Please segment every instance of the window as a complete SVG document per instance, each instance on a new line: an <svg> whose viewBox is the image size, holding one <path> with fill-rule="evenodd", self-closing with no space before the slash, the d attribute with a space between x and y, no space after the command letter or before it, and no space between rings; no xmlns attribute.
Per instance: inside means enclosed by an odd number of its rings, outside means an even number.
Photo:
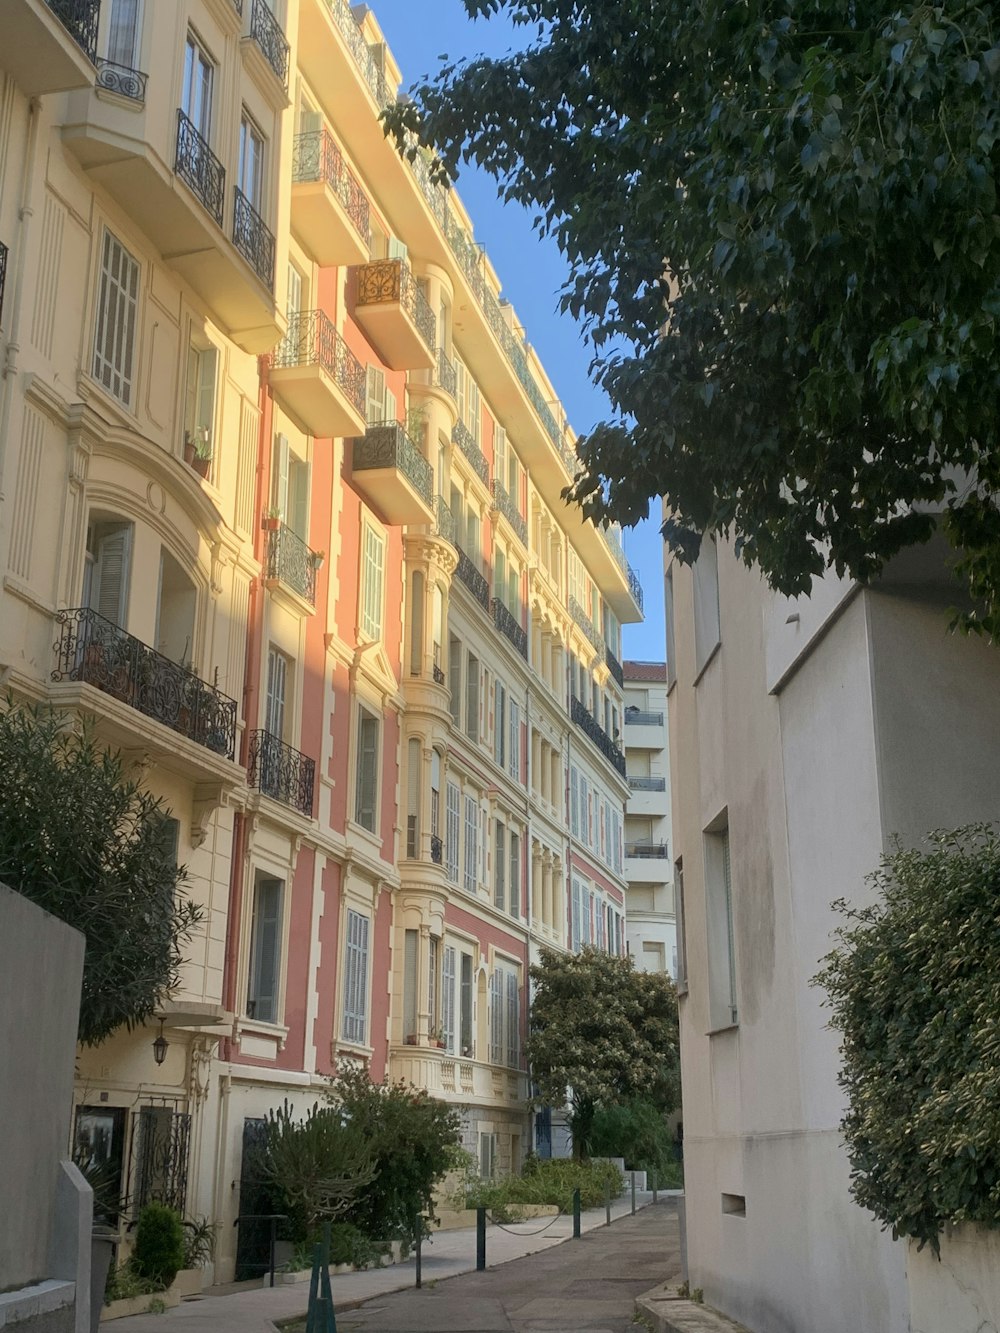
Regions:
<svg viewBox="0 0 1000 1333"><path fill-rule="evenodd" d="M738 1021L737 983L734 938L729 834L728 826L724 824L721 828L705 833L705 876L708 937L709 993L711 1029L716 1030L735 1025Z"/></svg>
<svg viewBox="0 0 1000 1333"><path fill-rule="evenodd" d="M496 762L501 768L505 767L506 761L508 739L507 728L507 693L504 685L497 681L494 688L494 755Z"/></svg>
<svg viewBox="0 0 1000 1333"><path fill-rule="evenodd" d="M447 785L446 807L445 869L448 880L456 885L459 881L459 854L461 811L461 799L459 787L450 781Z"/></svg>
<svg viewBox="0 0 1000 1333"><path fill-rule="evenodd" d="M449 670L450 710L453 721L457 727L460 723L462 712L462 701L461 690L463 654L461 641L453 636L449 636Z"/></svg>
<svg viewBox="0 0 1000 1333"><path fill-rule="evenodd" d="M286 716L286 692L290 663L288 658L278 650L270 647L268 654L267 689L265 707L265 729L268 734L280 740L284 740Z"/></svg>
<svg viewBox="0 0 1000 1333"><path fill-rule="evenodd" d="M479 1132L479 1158L480 1176L484 1179L493 1179L495 1172L497 1149L497 1135L493 1133Z"/></svg>
<svg viewBox="0 0 1000 1333"><path fill-rule="evenodd" d="M182 566L165 550L161 550L157 604L155 642L156 650L171 661L190 668L193 658L193 643L197 590Z"/></svg>
<svg viewBox="0 0 1000 1333"><path fill-rule="evenodd" d="M509 740L508 751L510 776L517 782L521 782L521 733L520 710L518 703L511 701L509 705Z"/></svg>
<svg viewBox="0 0 1000 1333"><path fill-rule="evenodd" d="M263 195L264 163L264 137L244 110L240 126L238 170L237 185L251 205L260 212Z"/></svg>
<svg viewBox="0 0 1000 1333"><path fill-rule="evenodd" d="M506 1001L504 1041L506 1053L507 1066L514 1069L520 1065L520 1002L518 976L512 971L506 971L505 976Z"/></svg>
<svg viewBox="0 0 1000 1333"><path fill-rule="evenodd" d="M583 941L582 918L583 890L579 879L573 878L571 894L571 935L570 944L571 950L575 953L579 952Z"/></svg>
<svg viewBox="0 0 1000 1333"><path fill-rule="evenodd" d="M367 916L348 908L345 952L343 1034L343 1040L364 1046L367 1036L367 1011L369 932L370 924Z"/></svg>
<svg viewBox="0 0 1000 1333"><path fill-rule="evenodd" d="M404 1040L409 1042L412 1037L415 1041L417 1030L417 988L419 932L408 928L404 933L403 1002L403 1032Z"/></svg>
<svg viewBox="0 0 1000 1333"><path fill-rule="evenodd" d="M420 851L420 831L422 763L422 745L419 739L409 739L407 746L406 787L406 858L416 859Z"/></svg>
<svg viewBox="0 0 1000 1333"><path fill-rule="evenodd" d="M303 294L304 279L302 274L294 264L289 263L287 271L286 312L290 326L295 320L303 308Z"/></svg>
<svg viewBox="0 0 1000 1333"><path fill-rule="evenodd" d="M206 140L210 139L212 101L214 74L214 65L194 33L189 31L186 42L184 76L181 109L201 136Z"/></svg>
<svg viewBox="0 0 1000 1333"><path fill-rule="evenodd" d="M138 316L139 264L120 242L106 229L103 233L93 363L93 376L110 394L127 407L131 406L134 384L134 350Z"/></svg>
<svg viewBox="0 0 1000 1333"><path fill-rule="evenodd" d="M478 658L470 652L467 661L466 690L466 733L469 738L475 741L479 740L479 696L480 672Z"/></svg>
<svg viewBox="0 0 1000 1333"><path fill-rule="evenodd" d="M520 874L521 864L519 835L510 830L509 835L509 876L508 887L509 909L512 916L516 917L520 915Z"/></svg>
<svg viewBox="0 0 1000 1333"><path fill-rule="evenodd" d="M377 825L378 753L380 734L379 719L363 707L359 707L356 822L370 832L376 833Z"/></svg>
<svg viewBox="0 0 1000 1333"><path fill-rule="evenodd" d="M439 975L441 950L439 941L436 937L430 936L428 942L428 1024L429 1034L433 1039L440 1029L440 1016L439 1012L440 998L440 979Z"/></svg>
<svg viewBox="0 0 1000 1333"><path fill-rule="evenodd" d="M84 605L113 624L125 628L126 620L133 528L130 523L111 520L93 520L88 527L83 597Z"/></svg>
<svg viewBox="0 0 1000 1333"><path fill-rule="evenodd" d="M368 366L366 378L366 419L369 425L395 422L397 418L397 401L395 395L387 388L383 372L375 367Z"/></svg>
<svg viewBox="0 0 1000 1333"><path fill-rule="evenodd" d="M478 882L478 812L476 799L467 795L465 799L465 847L463 888L470 894L476 894Z"/></svg>
<svg viewBox="0 0 1000 1333"><path fill-rule="evenodd" d="M572 836L579 836L580 826L580 805L579 776L576 767L571 767L570 784L571 830Z"/></svg>
<svg viewBox="0 0 1000 1333"><path fill-rule="evenodd" d="M502 912L506 907L506 871L507 873L505 838L506 830L504 824L499 820L495 820L494 861L494 905Z"/></svg>
<svg viewBox="0 0 1000 1333"><path fill-rule="evenodd" d="M675 956L675 977L678 994L686 994L688 990L684 890L683 861L680 857L674 864L674 898L677 946Z"/></svg>
<svg viewBox="0 0 1000 1333"><path fill-rule="evenodd" d="M448 945L443 951L442 976L441 1032L445 1050L454 1055L456 1038L455 1021L456 961L456 949Z"/></svg>
<svg viewBox="0 0 1000 1333"><path fill-rule="evenodd" d="M696 660L696 672L699 674L720 642L720 618L717 543L713 537L705 537L702 541L700 552L692 571Z"/></svg>
<svg viewBox="0 0 1000 1333"><path fill-rule="evenodd" d="M461 956L460 991L460 1054L465 1057L471 1057L473 1053L473 960L471 955L464 952Z"/></svg>
<svg viewBox="0 0 1000 1333"><path fill-rule="evenodd" d="M385 539L367 523L364 528L363 548L360 629L366 640L381 639L383 620Z"/></svg>
<svg viewBox="0 0 1000 1333"><path fill-rule="evenodd" d="M282 925L282 902L284 886L282 881L258 871L255 877L251 934L250 959L246 1013L248 1017L267 1023L278 1023L278 994L280 975L280 956Z"/></svg>
<svg viewBox="0 0 1000 1333"><path fill-rule="evenodd" d="M130 69L137 67L138 62L139 41L141 30L141 0L112 0L107 33L107 60Z"/></svg>
<svg viewBox="0 0 1000 1333"><path fill-rule="evenodd" d="M212 459L214 452L214 436L216 389L218 354L214 347L201 347L193 343L189 346L188 355L185 392L185 442L195 447L197 457Z"/></svg>
<svg viewBox="0 0 1000 1333"><path fill-rule="evenodd" d="M520 999L518 974L512 967L498 964L490 975L488 993L490 1017L490 1063L515 1068L520 1064Z"/></svg>

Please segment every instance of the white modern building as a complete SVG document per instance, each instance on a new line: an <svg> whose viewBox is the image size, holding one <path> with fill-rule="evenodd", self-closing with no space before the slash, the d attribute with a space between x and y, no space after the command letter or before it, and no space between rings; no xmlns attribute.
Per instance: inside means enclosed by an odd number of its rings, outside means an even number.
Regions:
<svg viewBox="0 0 1000 1333"><path fill-rule="evenodd" d="M639 970L676 975L677 955L671 860L671 808L667 716L667 668L665 662L624 661L624 743L629 791L625 825L625 871L628 884L626 939L629 953Z"/></svg>
<svg viewBox="0 0 1000 1333"><path fill-rule="evenodd" d="M817 583L811 597L791 600L775 594L725 546L706 541L694 569L668 563L666 578L669 730L673 785L673 864L677 891L687 1239L690 1285L704 1289L706 1302L758 1333L958 1333L997 1325L975 1285L990 1268L972 1254L965 1272L894 1240L850 1198L848 1163L838 1127L845 1107L838 1083L838 1040L812 980L832 945L834 899L868 900L866 877L895 837L914 845L929 829L997 818L996 776L1000 753L1000 654L986 642L948 633L949 611L960 599L942 542L905 552L868 588L831 577Z"/></svg>

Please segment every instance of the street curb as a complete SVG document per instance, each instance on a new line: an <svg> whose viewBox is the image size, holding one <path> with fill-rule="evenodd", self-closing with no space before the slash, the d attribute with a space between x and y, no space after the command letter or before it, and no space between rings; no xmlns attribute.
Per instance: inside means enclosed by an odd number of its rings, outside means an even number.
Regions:
<svg viewBox="0 0 1000 1333"><path fill-rule="evenodd" d="M750 1333L746 1328L711 1308L676 1296L676 1284L664 1284L651 1290L636 1299L636 1311L641 1320L655 1333Z"/></svg>

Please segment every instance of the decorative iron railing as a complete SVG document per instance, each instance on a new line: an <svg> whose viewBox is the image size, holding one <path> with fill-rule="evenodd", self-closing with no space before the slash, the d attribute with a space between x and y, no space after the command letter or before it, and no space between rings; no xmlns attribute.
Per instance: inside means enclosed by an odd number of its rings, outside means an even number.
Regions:
<svg viewBox="0 0 1000 1333"><path fill-rule="evenodd" d="M155 1202L169 1207L183 1216L188 1212L186 1207L189 1166L191 1115L185 1112L176 1112L159 1105L142 1107L133 1118L133 1151L135 1158L135 1186L133 1196L128 1202L128 1210L135 1218L147 1204Z"/></svg>
<svg viewBox="0 0 1000 1333"><path fill-rule="evenodd" d="M326 128L296 135L293 145L293 181L297 183L322 181L327 184L340 201L359 236L365 243L369 243L371 234L369 201L356 177L347 164L340 149Z"/></svg>
<svg viewBox="0 0 1000 1333"><path fill-rule="evenodd" d="M400 258L374 261L358 267L358 281L357 306L362 308L366 305L396 302L406 311L428 348L435 349L436 319L433 311L407 264Z"/></svg>
<svg viewBox="0 0 1000 1333"><path fill-rule="evenodd" d="M448 357L443 349L439 348L437 354L437 363L434 383L453 398L457 398L457 373L455 365Z"/></svg>
<svg viewBox="0 0 1000 1333"><path fill-rule="evenodd" d="M438 664L433 664L432 673L435 683L442 686L445 684L446 680L445 674L443 670Z"/></svg>
<svg viewBox="0 0 1000 1333"><path fill-rule="evenodd" d="M631 565L626 564L626 570L630 591L633 598L640 611L643 611L643 589L638 574Z"/></svg>
<svg viewBox="0 0 1000 1333"><path fill-rule="evenodd" d="M353 469L357 471L393 467L402 472L430 507L433 503L433 470L416 445L399 423L392 422L369 426L364 437L353 440Z"/></svg>
<svg viewBox="0 0 1000 1333"><path fill-rule="evenodd" d="M244 10L244 0L232 0L234 8L239 16L242 17Z"/></svg>
<svg viewBox="0 0 1000 1333"><path fill-rule="evenodd" d="M96 86L142 104L145 100L148 74L103 58L97 58Z"/></svg>
<svg viewBox="0 0 1000 1333"><path fill-rule="evenodd" d="M453 543L455 542L455 521L451 509L442 496L438 495L434 498L435 520L435 535Z"/></svg>
<svg viewBox="0 0 1000 1333"><path fill-rule="evenodd" d="M2 322L4 298L8 255L8 248L4 243L0 242L0 322Z"/></svg>
<svg viewBox="0 0 1000 1333"><path fill-rule="evenodd" d="M191 671L160 654L87 607L61 610L55 618L61 627L60 640L54 645L58 660L51 678L56 681L69 680L90 684L211 751L230 758L234 757L237 703L203 681Z"/></svg>
<svg viewBox="0 0 1000 1333"><path fill-rule="evenodd" d="M664 723L664 712L642 711L636 708L626 708L624 716L625 725L662 727Z"/></svg>
<svg viewBox="0 0 1000 1333"><path fill-rule="evenodd" d="M452 441L457 445L485 486L489 487L489 467L485 457L465 423L459 420L455 425L452 431Z"/></svg>
<svg viewBox="0 0 1000 1333"><path fill-rule="evenodd" d="M509 640L520 654L526 659L528 655L528 645L527 634L516 618L498 597L492 597L491 608L496 629Z"/></svg>
<svg viewBox="0 0 1000 1333"><path fill-rule="evenodd" d="M573 697L571 701L571 720L580 727L599 751L617 770L624 778L626 774L625 756L578 698Z"/></svg>
<svg viewBox="0 0 1000 1333"><path fill-rule="evenodd" d="M435 864L439 865L443 864L443 841L441 837L436 835L432 835L430 840L431 860Z"/></svg>
<svg viewBox="0 0 1000 1333"><path fill-rule="evenodd" d="M247 261L258 277L269 290L273 289L275 248L274 236L249 200L237 185L234 189L233 241L237 249Z"/></svg>
<svg viewBox="0 0 1000 1333"><path fill-rule="evenodd" d="M489 584L486 578L475 566L465 552L459 548L459 560L455 571L458 578L469 590L485 611L489 612L490 606Z"/></svg>
<svg viewBox="0 0 1000 1333"><path fill-rule="evenodd" d="M392 100L392 94L380 63L376 55L366 41L362 32L352 13L349 0L326 0L327 6L336 25L340 31L380 109L387 107Z"/></svg>
<svg viewBox="0 0 1000 1333"><path fill-rule="evenodd" d="M514 530L522 544L527 547L527 525L515 502L501 482L494 478L492 485L493 507L503 515Z"/></svg>
<svg viewBox="0 0 1000 1333"><path fill-rule="evenodd" d="M91 61L95 61L96 55L100 9L100 0L47 0L48 6L59 19L69 33Z"/></svg>
<svg viewBox="0 0 1000 1333"><path fill-rule="evenodd" d="M642 859L668 859L668 847L667 843L653 844L625 844L625 856L629 858Z"/></svg>
<svg viewBox="0 0 1000 1333"><path fill-rule="evenodd" d="M315 607L316 595L316 578L319 561L315 552L287 525L280 523L277 528L269 530L267 546L267 577L279 580Z"/></svg>
<svg viewBox="0 0 1000 1333"><path fill-rule="evenodd" d="M571 594L568 599L567 606L574 621L583 631L585 635L597 652L603 657L607 651L605 639L593 624L590 616L575 597Z"/></svg>
<svg viewBox="0 0 1000 1333"><path fill-rule="evenodd" d="M178 129L175 160L175 172L189 187L220 227L223 221L225 182L225 169L194 124L182 110L178 110Z"/></svg>
<svg viewBox="0 0 1000 1333"><path fill-rule="evenodd" d="M364 417L366 404L366 370L347 345L327 315L321 310L297 311L289 316L286 335L270 355L270 364L277 369L317 364L338 384L353 407Z"/></svg>
<svg viewBox="0 0 1000 1333"><path fill-rule="evenodd" d="M662 776L628 776L628 782L630 789L634 791L666 792L666 779Z"/></svg>
<svg viewBox="0 0 1000 1333"><path fill-rule="evenodd" d="M624 675L623 668L617 657L612 651L610 647L606 647L605 656L606 663L611 675L618 684L620 688L624 688Z"/></svg>
<svg viewBox="0 0 1000 1333"><path fill-rule="evenodd" d="M315 774L315 761L282 741L265 730L254 730L249 738L248 777L251 785L267 796L299 811L308 817L312 817Z"/></svg>
<svg viewBox="0 0 1000 1333"><path fill-rule="evenodd" d="M250 36L256 43L282 85L287 91L290 48L279 23L264 0L253 0L251 9Z"/></svg>

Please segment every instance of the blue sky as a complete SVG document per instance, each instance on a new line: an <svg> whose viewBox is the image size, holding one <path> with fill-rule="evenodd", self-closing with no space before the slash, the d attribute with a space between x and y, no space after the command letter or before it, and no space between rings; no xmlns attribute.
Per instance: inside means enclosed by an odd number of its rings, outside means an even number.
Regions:
<svg viewBox="0 0 1000 1333"><path fill-rule="evenodd" d="M474 222L477 239L484 242L504 286L564 405L573 426L582 433L608 414L606 396L589 381L590 352L573 317L558 314L557 298L568 269L554 242L538 235L531 226L530 215L518 206L501 202L493 179L476 168L465 168L457 186ZM534 29L516 29L506 17L472 22L460 0L369 0L403 74L404 89L439 67L441 56L456 57L484 53L498 56L532 36ZM662 542L654 520L625 533L625 550L643 583L646 617L644 624L624 628L624 652L627 657L659 661L664 657Z"/></svg>

